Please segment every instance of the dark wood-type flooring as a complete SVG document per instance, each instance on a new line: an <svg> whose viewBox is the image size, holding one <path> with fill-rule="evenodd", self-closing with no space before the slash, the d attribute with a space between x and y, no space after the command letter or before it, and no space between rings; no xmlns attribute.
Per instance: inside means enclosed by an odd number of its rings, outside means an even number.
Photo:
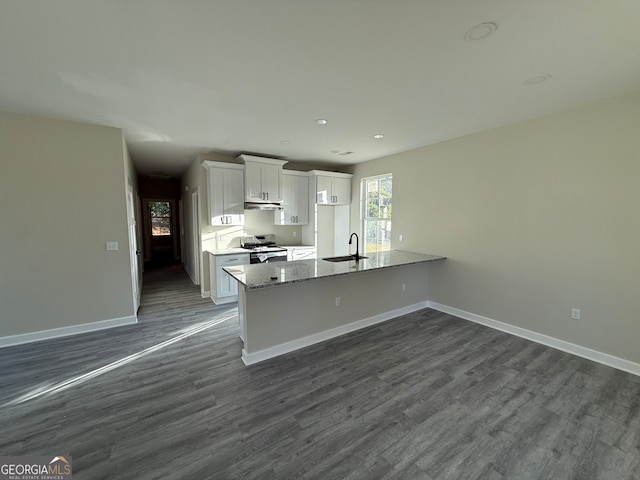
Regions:
<svg viewBox="0 0 640 480"><path fill-rule="evenodd" d="M235 306L217 307L202 297L183 271L176 268L146 274L139 324L0 350L0 455L72 455L75 479L410 479L557 479L640 479L640 378L436 311L424 310L247 368L241 362ZM188 328L201 328L190 336Z"/></svg>

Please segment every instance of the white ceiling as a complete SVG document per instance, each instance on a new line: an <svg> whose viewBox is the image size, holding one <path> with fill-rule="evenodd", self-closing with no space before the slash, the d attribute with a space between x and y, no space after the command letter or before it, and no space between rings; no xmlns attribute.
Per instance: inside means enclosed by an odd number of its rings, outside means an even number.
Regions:
<svg viewBox="0 0 640 480"><path fill-rule="evenodd" d="M123 128L133 159L140 173L180 174L199 152L245 152L294 160L353 164L627 92L640 88L640 0L137 0L0 0L0 109ZM472 26L493 21L498 27L494 34L478 42L465 40L465 34ZM527 78L550 74L549 81L525 86ZM320 117L329 120L325 126L315 124ZM386 136L379 141L372 137L379 132Z"/></svg>

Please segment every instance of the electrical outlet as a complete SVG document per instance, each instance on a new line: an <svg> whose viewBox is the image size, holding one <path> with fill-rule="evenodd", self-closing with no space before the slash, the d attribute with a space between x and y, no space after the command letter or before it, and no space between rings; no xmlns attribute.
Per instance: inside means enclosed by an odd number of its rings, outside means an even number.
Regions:
<svg viewBox="0 0 640 480"><path fill-rule="evenodd" d="M297 232L294 230L292 233L293 237L296 237L297 236Z"/></svg>
<svg viewBox="0 0 640 480"><path fill-rule="evenodd" d="M402 283L401 289L403 290L401 291L406 291L406 283Z"/></svg>
<svg viewBox="0 0 640 480"><path fill-rule="evenodd" d="M576 308L571 308L571 318L575 320L580 320L581 316L581 312L580 309Z"/></svg>
<svg viewBox="0 0 640 480"><path fill-rule="evenodd" d="M399 241L402 242L404 238L403 234L400 234L399 237Z"/></svg>
<svg viewBox="0 0 640 480"><path fill-rule="evenodd" d="M106 242L106 250L109 251L117 251L118 249L118 242Z"/></svg>
<svg viewBox="0 0 640 480"><path fill-rule="evenodd" d="M335 300L335 306L338 307L341 305L341 299L340 297L336 297Z"/></svg>

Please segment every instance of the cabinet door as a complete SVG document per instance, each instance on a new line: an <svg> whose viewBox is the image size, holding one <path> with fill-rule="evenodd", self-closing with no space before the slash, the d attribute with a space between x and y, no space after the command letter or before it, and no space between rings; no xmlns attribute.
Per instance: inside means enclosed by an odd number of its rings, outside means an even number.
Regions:
<svg viewBox="0 0 640 480"><path fill-rule="evenodd" d="M296 176L291 175L282 175L283 210L274 211L274 223L278 225L289 225L294 223L296 212L295 183Z"/></svg>
<svg viewBox="0 0 640 480"><path fill-rule="evenodd" d="M243 171L239 169L229 169L216 167L208 169L209 189L208 193L209 201L209 223L214 226L225 225L244 225L244 203L243 199L244 179Z"/></svg>
<svg viewBox="0 0 640 480"><path fill-rule="evenodd" d="M296 220L296 224L301 225L307 225L309 222L309 178L305 176L297 176L295 177L294 201L297 208L294 214Z"/></svg>
<svg viewBox="0 0 640 480"><path fill-rule="evenodd" d="M253 163L246 163L245 168L245 180L246 196L245 194L246 201L255 202L262 202L266 200L262 197L264 193L262 185L262 165Z"/></svg>
<svg viewBox="0 0 640 480"><path fill-rule="evenodd" d="M307 176L284 174L282 176L282 187L283 205L284 209L275 212L274 223L278 225L306 225L309 221L309 180Z"/></svg>
<svg viewBox="0 0 640 480"><path fill-rule="evenodd" d="M224 214L229 217L226 225L244 225L244 200L243 196L244 184L244 171L237 169L226 169L225 184Z"/></svg>
<svg viewBox="0 0 640 480"><path fill-rule="evenodd" d="M238 294L238 290L237 281L228 274L222 270L222 266L218 266L216 269L216 297L220 298L232 296L236 296Z"/></svg>
<svg viewBox="0 0 640 480"><path fill-rule="evenodd" d="M333 201L330 203L346 205L351 203L351 180L347 178L333 178Z"/></svg>
<svg viewBox="0 0 640 480"><path fill-rule="evenodd" d="M277 165L262 165L262 189L266 196L265 200L269 202L283 202L283 197L281 185L282 173L282 167Z"/></svg>
<svg viewBox="0 0 640 480"><path fill-rule="evenodd" d="M209 188L208 194L209 202L209 223L214 226L225 224L224 198L225 194L225 170L221 168L211 168L208 170Z"/></svg>
<svg viewBox="0 0 640 480"><path fill-rule="evenodd" d="M328 204L332 203L331 201L333 193L332 192L332 181L331 177L317 176L316 179L316 204Z"/></svg>

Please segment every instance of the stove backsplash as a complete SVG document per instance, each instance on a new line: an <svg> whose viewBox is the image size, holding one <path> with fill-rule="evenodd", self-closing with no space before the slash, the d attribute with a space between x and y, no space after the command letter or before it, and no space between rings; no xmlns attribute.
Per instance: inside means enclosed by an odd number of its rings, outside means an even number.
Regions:
<svg viewBox="0 0 640 480"><path fill-rule="evenodd" d="M302 226L282 226L274 224L274 213L269 211L245 210L245 226L214 227L208 226L207 231L202 233L202 251L217 250L228 248L240 248L240 240L243 235L251 235L271 233L276 235L276 243L280 245L285 245L289 246L301 244L302 232Z"/></svg>

